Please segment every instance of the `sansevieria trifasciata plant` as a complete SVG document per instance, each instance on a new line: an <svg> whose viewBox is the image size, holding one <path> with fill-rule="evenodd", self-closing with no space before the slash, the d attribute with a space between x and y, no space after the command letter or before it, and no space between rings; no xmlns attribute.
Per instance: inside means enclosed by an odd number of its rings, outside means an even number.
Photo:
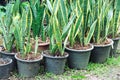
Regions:
<svg viewBox="0 0 120 80"><path fill-rule="evenodd" d="M49 22L50 36L50 53L54 56L58 55L59 56L65 55L64 54L64 47L66 46L62 46L63 40L67 39L66 38L67 33L70 28L70 27L73 22L75 18L75 14L74 16L73 14L69 20L68 22L68 15L66 9L67 11L67 8L64 0L56 0L52 2L53 1L47 0L47 6L48 10L47 12L49 11L50 12L49 15L50 15L49 18ZM61 12L61 16L62 19L61 20L63 21L59 22L59 18L60 19L58 15L60 15L60 14L57 13L60 12ZM60 23L63 22L63 24Z"/></svg>
<svg viewBox="0 0 120 80"><path fill-rule="evenodd" d="M120 0L112 0L112 4L108 14L110 15L108 16L112 16L112 20L110 22L108 34L109 39L110 38L114 38L119 37L119 28L120 24L119 26L120 16Z"/></svg>
<svg viewBox="0 0 120 80"><path fill-rule="evenodd" d="M69 55L67 52L64 52L66 43L67 42L67 38L66 37L70 28L72 24L73 22L74 24L74 20L76 16L77 15L73 15L72 10L71 12L67 12L70 11L70 10L67 5L68 5L67 0L46 0L46 14L48 15L49 21L48 20L49 24L48 23L49 30L50 42L50 46L49 50L43 52L43 54L45 61L45 67L46 65L45 69L47 73L48 72L56 74L62 74L64 71L66 61Z"/></svg>
<svg viewBox="0 0 120 80"><path fill-rule="evenodd" d="M33 21L31 29L32 28L33 37L35 38L36 36L41 37L42 41L45 41L47 36L46 33L46 29L45 28L47 27L44 26L45 12L45 1L43 0L39 1L41 0L30 0L30 6L32 11L33 17Z"/></svg>
<svg viewBox="0 0 120 80"><path fill-rule="evenodd" d="M84 69L86 68L89 61L91 51L93 50L93 45L91 44L90 43L92 37L95 30L95 25L96 27L97 20L93 20L95 19L91 18L92 10L90 6L92 5L91 1L93 0L70 0L71 2L70 4L71 8L75 14L74 15L76 14L76 17L68 32L67 38L68 38L69 43L66 47L66 49L65 49L68 54L69 52L68 62L68 66L73 69Z"/></svg>
<svg viewBox="0 0 120 80"><path fill-rule="evenodd" d="M70 29L68 34L70 45L72 48L76 42L77 43L82 47L84 47L88 45L89 44L94 32L97 20L93 20L91 17L91 13L92 15L90 5L90 0L85 0L82 2L78 0L79 1L74 1L74 11L76 14L76 19L74 21L74 25L73 23Z"/></svg>
<svg viewBox="0 0 120 80"><path fill-rule="evenodd" d="M43 58L37 50L38 48L38 36L35 37L35 48L33 52L32 48L31 50L32 44L30 40L31 36L31 29L33 17L32 15L32 11L30 5L30 3L29 2L25 2L21 3L21 8L20 6L21 13L21 17L19 13L18 12L16 16L14 16L14 25L15 29L14 34L15 38L15 42L17 49L18 53L15 56L16 61L17 59L18 71L19 75L26 77L32 77L36 76L39 72L40 66L40 62L42 59Z"/></svg>
<svg viewBox="0 0 120 80"><path fill-rule="evenodd" d="M110 22L112 19L112 15L109 14L109 11L111 7L112 0L94 0L94 2L92 6L91 5L93 12L93 19L97 19L97 23L95 27L95 30L92 42L94 44L94 48L91 53L90 60L91 62L98 63L104 63L107 59L108 58L109 58L111 47L113 45L113 41L112 40L107 38L108 34L108 31L110 26Z"/></svg>
<svg viewBox="0 0 120 80"><path fill-rule="evenodd" d="M93 12L94 11L92 15L93 17L94 15L94 20L97 19L97 23L95 29L94 35L93 38L93 42L97 44L100 44L105 42L107 38L108 34L108 30L110 26L110 22L112 18L111 14L110 16L108 16L109 14L108 13L110 9L111 5L111 1L107 0L103 1L105 0L94 0L95 3L93 3L94 5L92 8Z"/></svg>
<svg viewBox="0 0 120 80"><path fill-rule="evenodd" d="M0 30L2 34L3 38L3 44L6 51L11 52L12 52L14 41L15 39L13 33L14 35L14 27L12 26L13 20L12 19L13 13L14 9L13 11L14 4L7 4L7 6L2 9L6 11L7 12L0 12Z"/></svg>
<svg viewBox="0 0 120 80"><path fill-rule="evenodd" d="M32 22L32 14L30 6L28 2L26 2L22 4L22 9L21 7L22 11L22 16L19 15L19 13L15 16L13 20L14 20L14 25L15 29L14 33L16 46L17 47L17 51L19 51L22 56L23 57L24 57L31 52L31 48L30 37L31 28ZM27 38L27 42L26 40Z"/></svg>

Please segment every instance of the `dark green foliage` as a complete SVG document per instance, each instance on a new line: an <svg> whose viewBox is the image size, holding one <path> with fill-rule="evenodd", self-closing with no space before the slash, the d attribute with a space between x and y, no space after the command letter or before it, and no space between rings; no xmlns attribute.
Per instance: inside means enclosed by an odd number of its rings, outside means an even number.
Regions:
<svg viewBox="0 0 120 80"><path fill-rule="evenodd" d="M37 1L31 0L30 1L30 5L32 9L33 17L32 30L34 38L37 36L39 36L37 37L41 36L43 41L44 40L46 39L44 38L45 36L44 23L44 13L45 7L43 2L40 3L40 0L35 0Z"/></svg>

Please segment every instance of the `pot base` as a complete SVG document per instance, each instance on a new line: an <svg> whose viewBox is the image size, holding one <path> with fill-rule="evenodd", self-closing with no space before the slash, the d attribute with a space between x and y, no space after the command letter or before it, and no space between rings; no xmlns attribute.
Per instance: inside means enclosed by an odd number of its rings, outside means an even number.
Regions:
<svg viewBox="0 0 120 80"><path fill-rule="evenodd" d="M64 56L60 57L57 57L49 56L45 54L44 55L45 51L44 50L43 56L44 56L45 64L45 71L50 73L57 74L58 75L63 73L64 71L65 65L68 55L68 54Z"/></svg>
<svg viewBox="0 0 120 80"><path fill-rule="evenodd" d="M6 58L0 58L9 62L6 64L0 65L0 79L5 79L5 80L9 78L10 76L11 69L12 59Z"/></svg>

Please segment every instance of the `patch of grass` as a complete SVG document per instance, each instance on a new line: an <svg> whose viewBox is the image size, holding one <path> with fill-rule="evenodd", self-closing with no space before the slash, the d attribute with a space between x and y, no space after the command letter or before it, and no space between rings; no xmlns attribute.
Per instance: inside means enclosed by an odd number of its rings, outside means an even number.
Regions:
<svg viewBox="0 0 120 80"><path fill-rule="evenodd" d="M105 64L111 66L109 65L114 66L120 66L120 57L116 58L109 58Z"/></svg>
<svg viewBox="0 0 120 80"><path fill-rule="evenodd" d="M95 75L100 75L106 72L107 72L108 68L108 67L103 64L90 63L89 64L87 69L89 72L90 73L91 73Z"/></svg>
<svg viewBox="0 0 120 80"><path fill-rule="evenodd" d="M87 73L91 73L97 75L101 75L105 73L109 70L110 67L115 66L120 66L120 56L116 58L112 57L113 58L108 58L106 62L102 64L96 63L89 63L87 69L89 72Z"/></svg>
<svg viewBox="0 0 120 80"><path fill-rule="evenodd" d="M78 80L85 79L86 77L86 76L79 74L76 75L76 74L70 77L73 79L77 79Z"/></svg>

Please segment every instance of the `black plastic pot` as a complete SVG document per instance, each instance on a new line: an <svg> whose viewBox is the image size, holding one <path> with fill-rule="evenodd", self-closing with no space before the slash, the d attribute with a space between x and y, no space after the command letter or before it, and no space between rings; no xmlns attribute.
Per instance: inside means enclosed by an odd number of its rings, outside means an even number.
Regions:
<svg viewBox="0 0 120 80"><path fill-rule="evenodd" d="M91 50L94 48L92 44L90 44L91 46L91 48L86 50L79 50L71 49L66 47L65 51L68 53L69 53L68 62L68 66L73 69L86 69L87 66L89 61Z"/></svg>
<svg viewBox="0 0 120 80"><path fill-rule="evenodd" d="M40 66L40 62L43 58L42 55L40 59L34 60L23 60L17 57L17 53L15 56L15 57L17 60L18 72L21 76L26 77L32 77L36 76L39 72Z"/></svg>
<svg viewBox="0 0 120 80"><path fill-rule="evenodd" d="M17 63L15 57L14 58L15 53L10 53L1 51L0 53L2 58L9 58L13 60L12 64L11 65L11 71L13 71L17 69Z"/></svg>
<svg viewBox="0 0 120 80"><path fill-rule="evenodd" d="M90 60L91 62L98 63L104 63L107 59L108 58L109 58L111 47L113 44L112 38L111 40L110 38L111 42L110 44L102 45L94 45L94 48L91 53Z"/></svg>
<svg viewBox="0 0 120 80"><path fill-rule="evenodd" d="M110 55L110 57L115 57L116 53L116 52L120 38L114 38L116 39L112 39L114 43L113 44L113 48L111 48Z"/></svg>
<svg viewBox="0 0 120 80"><path fill-rule="evenodd" d="M43 54L45 62L45 71L50 73L57 74L58 75L63 73L64 71L65 65L67 58L69 55L68 54L64 56L59 57L49 56L51 55L46 55L46 52L50 52L48 51L44 51Z"/></svg>
<svg viewBox="0 0 120 80"><path fill-rule="evenodd" d="M0 61L2 59L6 62L8 63L6 64L0 64L0 80L2 79L3 80L3 79L8 80L6 79L10 77L10 74L11 70L10 72L12 61L12 59L6 58L0 58Z"/></svg>

